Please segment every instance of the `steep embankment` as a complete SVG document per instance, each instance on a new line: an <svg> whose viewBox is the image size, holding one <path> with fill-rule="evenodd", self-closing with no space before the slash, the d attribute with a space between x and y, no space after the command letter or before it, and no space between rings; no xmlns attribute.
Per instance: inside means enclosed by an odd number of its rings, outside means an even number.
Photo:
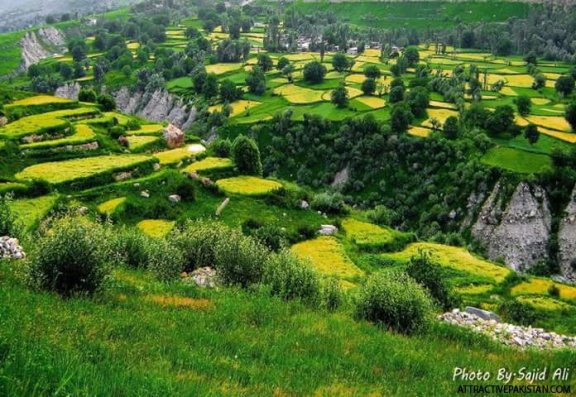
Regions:
<svg viewBox="0 0 576 397"><path fill-rule="evenodd" d="M20 70L23 71L27 70L31 65L47 57L59 52L63 52L66 47L66 40L64 34L59 30L53 27L49 27L45 28L41 28L36 31L31 31L26 33L20 42L20 44L22 51L22 61L20 66Z"/></svg>

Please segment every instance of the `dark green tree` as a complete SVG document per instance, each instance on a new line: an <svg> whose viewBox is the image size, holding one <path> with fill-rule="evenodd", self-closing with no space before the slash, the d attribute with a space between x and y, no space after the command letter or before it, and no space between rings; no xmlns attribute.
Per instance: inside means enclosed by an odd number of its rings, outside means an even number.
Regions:
<svg viewBox="0 0 576 397"><path fill-rule="evenodd" d="M390 123L392 131L396 133L402 133L407 131L413 119L413 115L409 106L409 105L404 102L400 102L395 105L394 106L391 113L391 119Z"/></svg>
<svg viewBox="0 0 576 397"><path fill-rule="evenodd" d="M346 56L342 53L338 53L333 56L332 63L333 66L336 71L341 72L348 70L349 64L349 62Z"/></svg>
<svg viewBox="0 0 576 397"><path fill-rule="evenodd" d="M390 103L396 103L400 102L404 100L404 90L401 86L397 86L393 88L392 88L389 95L389 99Z"/></svg>
<svg viewBox="0 0 576 397"><path fill-rule="evenodd" d="M516 98L515 102L519 114L524 117L528 115L530 113L532 104L531 101L530 97L529 97L525 95L521 95Z"/></svg>
<svg viewBox="0 0 576 397"><path fill-rule="evenodd" d="M555 88L557 92L564 96L568 96L569 95L574 91L575 85L575 81L573 77L571 76L562 76L557 79L557 80L555 84Z"/></svg>
<svg viewBox="0 0 576 397"><path fill-rule="evenodd" d="M349 102L349 97L348 92L346 88L343 84L341 84L331 92L331 102L339 108L343 108L347 106Z"/></svg>
<svg viewBox="0 0 576 397"><path fill-rule="evenodd" d="M409 67L413 67L418 64L418 63L420 59L419 53L417 47L411 46L405 50L404 55L408 63Z"/></svg>
<svg viewBox="0 0 576 397"><path fill-rule="evenodd" d="M234 141L232 150L235 163L239 172L243 174L261 176L262 174L262 166L259 149L255 142L251 139L241 134Z"/></svg>
<svg viewBox="0 0 576 397"><path fill-rule="evenodd" d="M245 81L247 86L250 93L257 95L264 95L266 88L266 81L265 74L259 66L255 65L252 70L249 74Z"/></svg>
<svg viewBox="0 0 576 397"><path fill-rule="evenodd" d="M376 82L373 78L368 78L363 81L363 82L361 86L361 90L363 91L364 95L372 95L376 90Z"/></svg>
<svg viewBox="0 0 576 397"><path fill-rule="evenodd" d="M576 101L574 101L567 105L566 110L565 117L568 122L571 126L573 132L576 132Z"/></svg>
<svg viewBox="0 0 576 397"><path fill-rule="evenodd" d="M101 105L102 109L105 111L112 111L116 109L116 104L114 99L111 95L107 94L101 94L97 99L97 103Z"/></svg>
<svg viewBox="0 0 576 397"><path fill-rule="evenodd" d="M529 124L525 129L524 135L525 137L531 145L534 145L539 140L540 134L540 133L537 126L533 124Z"/></svg>
<svg viewBox="0 0 576 397"><path fill-rule="evenodd" d="M381 77L381 71L378 67L374 65L371 65L364 68L364 73L367 78L378 79Z"/></svg>
<svg viewBox="0 0 576 397"><path fill-rule="evenodd" d="M427 89L423 87L415 87L410 90L406 96L406 103L409 105L414 116L418 118L426 116L426 109L429 105L429 93Z"/></svg>
<svg viewBox="0 0 576 397"><path fill-rule="evenodd" d="M446 138L451 139L455 139L458 137L459 133L459 125L458 118L455 116L449 116L444 123L443 128L443 132Z"/></svg>
<svg viewBox="0 0 576 397"><path fill-rule="evenodd" d="M325 76L327 71L324 65L317 61L313 61L305 65L303 72L304 80L308 82L313 84L317 84L322 82Z"/></svg>
<svg viewBox="0 0 576 397"><path fill-rule="evenodd" d="M223 102L233 102L239 99L242 95L242 90L237 88L236 84L230 80L226 79L220 83L220 97Z"/></svg>
<svg viewBox="0 0 576 397"><path fill-rule="evenodd" d="M266 72L273 69L273 62L269 55L267 54L260 54L257 59L257 63L260 68L261 68L263 72Z"/></svg>

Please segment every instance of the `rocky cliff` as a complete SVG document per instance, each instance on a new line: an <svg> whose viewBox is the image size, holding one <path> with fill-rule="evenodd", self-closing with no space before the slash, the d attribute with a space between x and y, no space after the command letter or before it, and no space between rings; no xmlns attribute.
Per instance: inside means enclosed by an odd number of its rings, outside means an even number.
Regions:
<svg viewBox="0 0 576 397"><path fill-rule="evenodd" d="M571 198L562 215L558 232L558 238L559 252L558 257L559 265L562 275L567 278L572 280L576 280L576 186L572 193Z"/></svg>
<svg viewBox="0 0 576 397"><path fill-rule="evenodd" d="M548 258L548 243L550 239L552 218L547 195L542 187L522 182L516 188L511 198L506 202L500 183L497 183L492 192L484 204L476 222L472 227L472 235L486 248L488 256L491 260L502 259L510 267L516 270L525 271L532 267L540 260Z"/></svg>
<svg viewBox="0 0 576 397"><path fill-rule="evenodd" d="M163 89L158 89L152 92L149 91L132 93L127 87L124 87L114 94L118 109L124 113L133 114L152 121L161 122L167 121L184 130L190 127L194 120L196 115L196 110L193 106L189 108L183 100Z"/></svg>
<svg viewBox="0 0 576 397"><path fill-rule="evenodd" d="M22 49L22 61L20 69L24 71L28 69L33 64L43 59L56 53L64 52L66 48L66 41L65 37L61 31L53 27L48 27L26 33L20 42L20 45Z"/></svg>
<svg viewBox="0 0 576 397"><path fill-rule="evenodd" d="M76 82L69 82L71 83L66 83L65 85L58 88L55 93L55 96L74 100L78 99L78 95L81 89L80 83Z"/></svg>

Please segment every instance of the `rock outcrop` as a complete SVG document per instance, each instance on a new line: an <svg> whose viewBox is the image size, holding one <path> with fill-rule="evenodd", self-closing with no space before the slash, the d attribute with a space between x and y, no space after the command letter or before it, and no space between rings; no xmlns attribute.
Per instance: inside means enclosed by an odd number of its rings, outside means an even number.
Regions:
<svg viewBox="0 0 576 397"><path fill-rule="evenodd" d="M179 147L183 145L185 141L185 136L184 132L174 125L170 123L163 131L163 137L167 144L171 148L175 148Z"/></svg>
<svg viewBox="0 0 576 397"><path fill-rule="evenodd" d="M118 110L124 113L136 115L149 120L159 122L167 121L175 125L180 129L185 130L191 126L196 116L196 109L192 106L189 110L183 100L163 89L158 89L152 92L139 92L133 93L126 87L123 88L112 95L114 95Z"/></svg>
<svg viewBox="0 0 576 397"><path fill-rule="evenodd" d="M558 261L562 275L568 279L572 280L576 279L576 186L572 193L570 201L565 209L559 226L558 235L558 242L559 248Z"/></svg>
<svg viewBox="0 0 576 397"><path fill-rule="evenodd" d="M77 82L69 82L71 83L66 83L65 85L58 88L55 93L55 96L59 97L73 100L77 100L81 87L79 83Z"/></svg>
<svg viewBox="0 0 576 397"><path fill-rule="evenodd" d="M61 31L53 27L47 27L26 33L20 42L22 50L22 61L20 69L24 71L28 69L32 65L45 58L51 56L55 53L64 52L66 48L66 40Z"/></svg>
<svg viewBox="0 0 576 397"><path fill-rule="evenodd" d="M0 259L22 259L26 257L26 255L22 247L21 247L18 239L7 236L2 236L4 237L0 237Z"/></svg>
<svg viewBox="0 0 576 397"><path fill-rule="evenodd" d="M503 200L500 183L497 184L482 208L478 219L472 228L472 234L487 250L488 257L493 260L501 259L514 270L525 271L537 264L539 260L548 259L548 252L547 247L550 236L552 219L546 192L539 186L535 186L522 182L517 187L503 212Z"/></svg>

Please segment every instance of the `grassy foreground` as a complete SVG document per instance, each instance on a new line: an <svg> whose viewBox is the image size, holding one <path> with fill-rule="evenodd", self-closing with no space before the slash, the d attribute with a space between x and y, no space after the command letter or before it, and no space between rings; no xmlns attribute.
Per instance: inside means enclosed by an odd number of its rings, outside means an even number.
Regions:
<svg viewBox="0 0 576 397"><path fill-rule="evenodd" d="M331 314L307 308L296 302L285 302L258 292L243 292L231 289L204 291L182 283L161 284L142 272L117 269L108 283L105 293L93 299L63 299L53 294L31 292L19 278L21 265L3 262L0 266L0 318L0 396L81 395L163 396L170 395L219 396L289 396L312 395L324 396L381 395L442 396L454 395L459 383L452 381L452 371L457 366L496 372L498 368L518 369L522 367L567 367L576 365L576 354L567 352L547 353L523 352L507 349L448 326L435 326L428 335L413 337L395 335L364 322L355 322L346 310Z"/></svg>

